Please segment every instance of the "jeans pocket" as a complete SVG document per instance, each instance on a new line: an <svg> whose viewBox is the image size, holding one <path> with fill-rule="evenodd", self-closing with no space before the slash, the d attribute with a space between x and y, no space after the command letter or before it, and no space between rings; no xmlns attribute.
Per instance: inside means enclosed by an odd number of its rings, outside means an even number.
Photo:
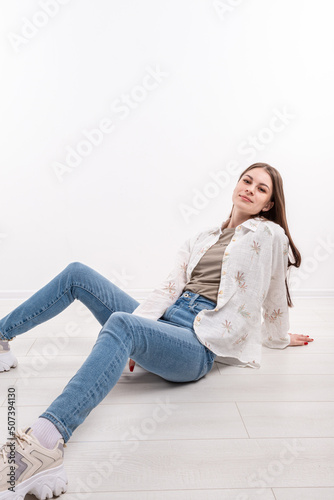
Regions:
<svg viewBox="0 0 334 500"><path fill-rule="evenodd" d="M176 302L167 308L163 315L163 318L166 320L171 320L173 316L179 308L179 305L176 303L179 301L176 301Z"/></svg>

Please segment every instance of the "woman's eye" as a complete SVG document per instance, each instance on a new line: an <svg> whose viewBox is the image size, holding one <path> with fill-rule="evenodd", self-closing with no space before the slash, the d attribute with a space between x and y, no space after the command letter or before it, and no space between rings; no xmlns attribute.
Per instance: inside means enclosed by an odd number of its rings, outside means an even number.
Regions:
<svg viewBox="0 0 334 500"><path fill-rule="evenodd" d="M244 182L249 183L250 181L248 179L244 179ZM267 192L262 188L260 188L262 192L266 193L264 192Z"/></svg>

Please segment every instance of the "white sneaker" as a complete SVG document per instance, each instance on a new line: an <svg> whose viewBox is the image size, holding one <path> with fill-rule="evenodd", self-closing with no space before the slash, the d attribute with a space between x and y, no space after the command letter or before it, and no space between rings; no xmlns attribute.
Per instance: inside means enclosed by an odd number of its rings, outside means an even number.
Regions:
<svg viewBox="0 0 334 500"><path fill-rule="evenodd" d="M9 342L7 341L0 340L0 372L7 371L8 371L12 368L16 367L18 363L16 358L12 352L11 351L9 346Z"/></svg>
<svg viewBox="0 0 334 500"><path fill-rule="evenodd" d="M18 429L15 433L14 437L5 445L0 448L0 500L23 500L27 494L34 494L39 500L43 500L53 498L53 495L58 496L67 491L67 477L63 466L64 442L62 438L58 440L56 446L52 449L45 448L32 433L32 429L28 427L25 429Z"/></svg>

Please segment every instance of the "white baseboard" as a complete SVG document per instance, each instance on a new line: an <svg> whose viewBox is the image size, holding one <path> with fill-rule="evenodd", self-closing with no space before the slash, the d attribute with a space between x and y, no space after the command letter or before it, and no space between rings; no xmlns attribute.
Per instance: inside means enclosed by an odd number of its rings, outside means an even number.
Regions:
<svg viewBox="0 0 334 500"><path fill-rule="evenodd" d="M301 298L310 299L323 299L334 298L334 289L309 289L299 290L290 289L290 293L292 300ZM24 300L32 296L37 290L0 290L0 300ZM136 300L141 301L146 299L149 294L154 289L142 289L136 288L128 289L124 288L124 291Z"/></svg>
<svg viewBox="0 0 334 500"><path fill-rule="evenodd" d="M299 290L289 289L292 300L293 300L293 298L299 299L300 298L315 298L319 299L334 298L334 289L309 289Z"/></svg>

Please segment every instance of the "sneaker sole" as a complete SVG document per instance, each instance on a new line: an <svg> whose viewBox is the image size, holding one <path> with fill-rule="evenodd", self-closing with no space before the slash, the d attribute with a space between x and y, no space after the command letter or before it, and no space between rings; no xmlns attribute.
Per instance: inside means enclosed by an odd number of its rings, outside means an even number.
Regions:
<svg viewBox="0 0 334 500"><path fill-rule="evenodd" d="M0 372L7 371L8 371L12 368L16 367L18 363L16 358L11 351L8 351L1 354L0 355Z"/></svg>
<svg viewBox="0 0 334 500"><path fill-rule="evenodd" d="M11 492L7 490L0 493L0 500L24 500L26 494L34 494L38 500L44 500L53 498L53 496L58 496L67 491L68 480L63 465L43 471L18 484L15 488L15 492Z"/></svg>

